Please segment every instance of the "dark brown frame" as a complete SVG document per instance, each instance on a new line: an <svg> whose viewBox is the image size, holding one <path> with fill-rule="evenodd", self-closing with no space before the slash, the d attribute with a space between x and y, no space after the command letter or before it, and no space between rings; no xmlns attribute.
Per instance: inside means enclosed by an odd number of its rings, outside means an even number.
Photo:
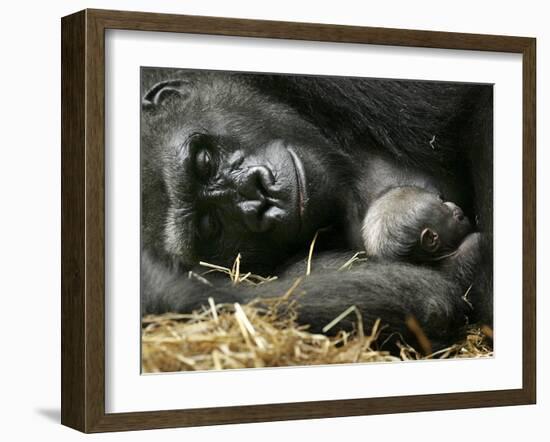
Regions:
<svg viewBox="0 0 550 442"><path fill-rule="evenodd" d="M330 417L527 404L534 404L536 400L536 175L536 42L534 38L315 24L99 10L85 10L62 18L62 340L62 398L61 423L84 432L97 432ZM105 185L104 180L105 129L104 114L104 33L105 29L118 29L287 39L519 53L523 55L523 385L521 389L309 402L110 414L105 414L105 391L104 216Z"/></svg>

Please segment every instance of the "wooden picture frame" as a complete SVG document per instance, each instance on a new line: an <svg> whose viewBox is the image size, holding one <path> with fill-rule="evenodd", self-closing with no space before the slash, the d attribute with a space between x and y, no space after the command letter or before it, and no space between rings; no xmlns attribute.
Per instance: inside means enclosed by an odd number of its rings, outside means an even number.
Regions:
<svg viewBox="0 0 550 442"><path fill-rule="evenodd" d="M96 432L316 418L527 404L536 403L536 317L535 302L536 280L536 95L536 42L534 38L300 23L99 10L85 10L62 18L62 342L62 424L86 432ZM105 172L105 29L152 31L315 41L500 52L521 54L523 69L523 351L522 359L523 379L522 388L505 390L290 403L109 414L105 412Z"/></svg>

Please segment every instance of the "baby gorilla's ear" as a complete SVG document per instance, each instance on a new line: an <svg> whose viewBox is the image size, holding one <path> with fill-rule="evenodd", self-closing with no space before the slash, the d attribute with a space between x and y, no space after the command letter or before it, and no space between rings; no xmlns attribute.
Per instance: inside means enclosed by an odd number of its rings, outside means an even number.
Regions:
<svg viewBox="0 0 550 442"><path fill-rule="evenodd" d="M191 96L191 85L188 81L182 80L169 80L155 84L144 96L142 102L142 108L145 110L152 110L174 98L186 100Z"/></svg>
<svg viewBox="0 0 550 442"><path fill-rule="evenodd" d="M429 253L435 253L439 249L440 245L440 240L439 236L437 232L429 228L425 228L421 233L420 238L420 243L423 250Z"/></svg>

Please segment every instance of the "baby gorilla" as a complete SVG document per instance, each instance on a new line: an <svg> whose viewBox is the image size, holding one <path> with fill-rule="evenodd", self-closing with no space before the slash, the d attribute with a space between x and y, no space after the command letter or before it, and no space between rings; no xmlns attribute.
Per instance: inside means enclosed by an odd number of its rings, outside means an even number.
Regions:
<svg viewBox="0 0 550 442"><path fill-rule="evenodd" d="M480 234L471 232L472 226L460 207L451 202L445 202L438 195L418 187L410 186L391 188L371 204L364 219L362 230L365 249L368 256L382 260L403 261L419 264L428 264L439 267L453 275L470 277L481 259L480 246Z"/></svg>

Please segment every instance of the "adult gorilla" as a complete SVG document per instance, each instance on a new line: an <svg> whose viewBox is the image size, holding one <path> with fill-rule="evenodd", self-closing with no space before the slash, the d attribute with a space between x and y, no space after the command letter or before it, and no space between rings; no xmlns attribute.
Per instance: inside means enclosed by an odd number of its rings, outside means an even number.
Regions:
<svg viewBox="0 0 550 442"><path fill-rule="evenodd" d="M311 275L303 279L298 290L299 320L317 331L352 304L359 308L367 328L379 317L387 326L385 334L401 335L406 341L415 341L405 324L406 317L414 315L435 348L456 338L468 319L490 322L492 318L492 87L485 85L390 80L198 72L143 68L142 72L143 105L142 120L142 312L189 311L203 306L210 295L218 302L246 302L255 297L284 293L304 270L304 260L313 237L319 230ZM336 270L362 246L360 228L365 211L376 196L395 185L416 185L438 193L462 206L471 219L476 220L484 238L484 263L475 280L458 280L432 268L412 264L368 262L345 272ZM188 275L199 260L230 267L238 252L242 255L241 268L260 274L281 276L277 281L252 289L233 287L225 281L206 282ZM462 297L472 283L468 303Z"/></svg>

